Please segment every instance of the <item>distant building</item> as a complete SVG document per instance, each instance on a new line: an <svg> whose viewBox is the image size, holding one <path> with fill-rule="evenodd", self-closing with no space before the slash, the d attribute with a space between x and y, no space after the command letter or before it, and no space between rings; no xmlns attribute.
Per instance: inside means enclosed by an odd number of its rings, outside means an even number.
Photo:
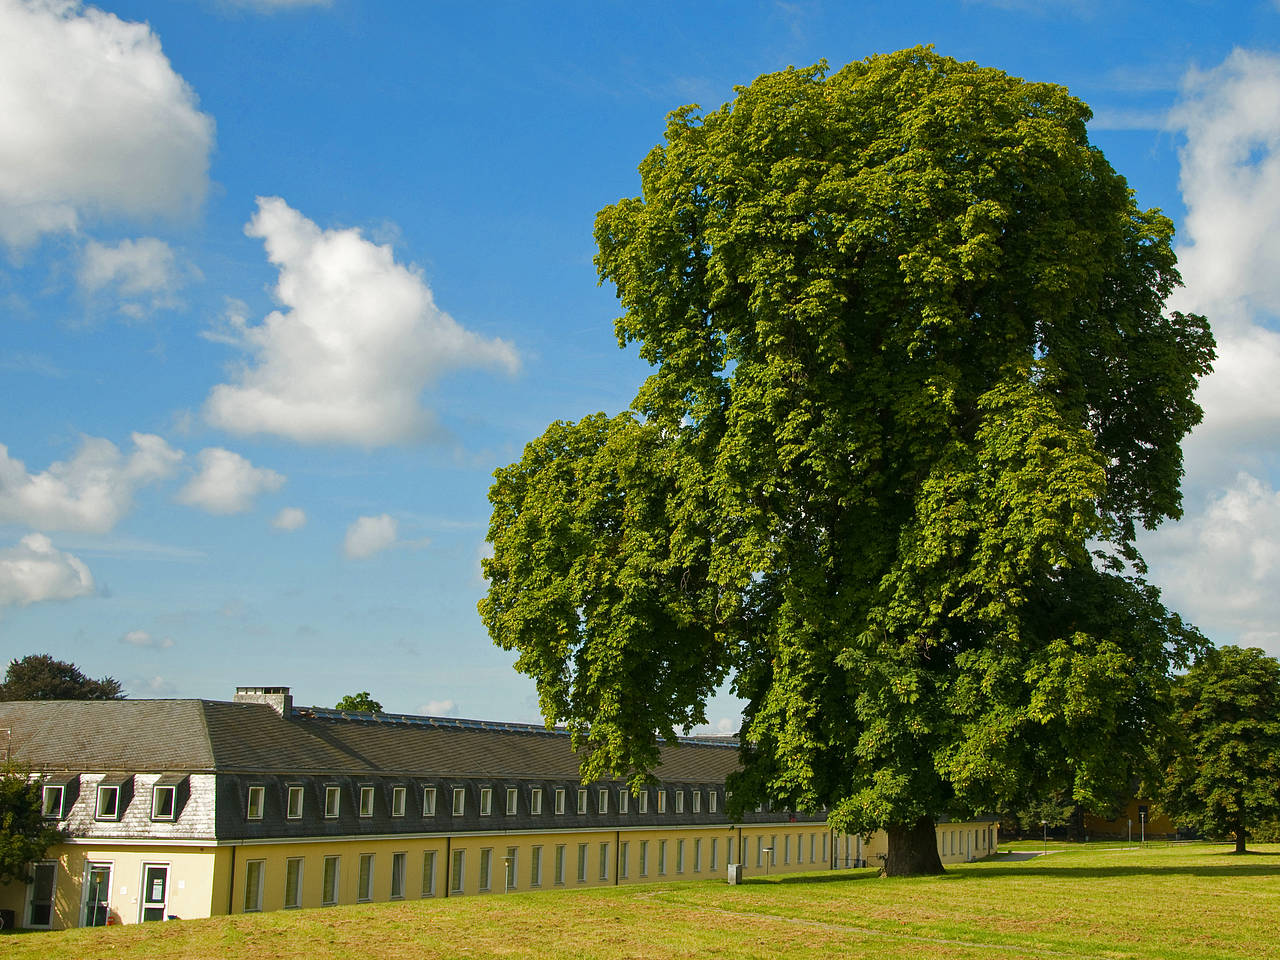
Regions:
<svg viewBox="0 0 1280 960"><path fill-rule="evenodd" d="M1115 838L1141 840L1145 835L1145 839L1175 837L1178 831L1171 819L1150 800L1133 797L1112 819L1087 813L1084 818L1084 834L1088 839Z"/></svg>
<svg viewBox="0 0 1280 960"><path fill-rule="evenodd" d="M33 867L33 882L0 887L0 911L10 911L19 927L52 929L361 902L725 876L727 864L741 864L745 875L857 866L884 853L883 833L864 842L826 829L824 815L757 809L734 825L725 816L725 778L737 765L737 743L728 738L684 738L663 748L658 784L633 794L620 782L581 783L567 733L537 726L294 707L287 687L241 687L233 702L190 700L0 702L0 729L8 729L11 754L40 778L45 816L67 829L71 837ZM996 848L995 823L939 824L939 848L945 863L976 858Z"/></svg>

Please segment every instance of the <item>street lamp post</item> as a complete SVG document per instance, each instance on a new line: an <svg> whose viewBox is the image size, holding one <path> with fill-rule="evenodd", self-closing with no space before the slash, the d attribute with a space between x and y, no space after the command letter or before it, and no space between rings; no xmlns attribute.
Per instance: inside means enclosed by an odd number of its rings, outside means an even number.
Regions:
<svg viewBox="0 0 1280 960"><path fill-rule="evenodd" d="M514 859L510 856L503 856L504 866L504 894L509 892L511 877L511 864Z"/></svg>
<svg viewBox="0 0 1280 960"><path fill-rule="evenodd" d="M1145 847L1145 823L1146 811L1140 811L1140 816L1141 844Z"/></svg>
<svg viewBox="0 0 1280 960"><path fill-rule="evenodd" d="M1044 853L1047 854L1047 820L1041 820L1043 835Z"/></svg>

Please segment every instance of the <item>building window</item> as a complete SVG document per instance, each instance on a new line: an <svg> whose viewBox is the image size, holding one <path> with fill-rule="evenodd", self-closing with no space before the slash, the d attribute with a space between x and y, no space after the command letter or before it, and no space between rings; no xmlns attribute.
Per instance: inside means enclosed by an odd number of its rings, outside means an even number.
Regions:
<svg viewBox="0 0 1280 960"><path fill-rule="evenodd" d="M539 786L531 789L530 800L530 815L539 815L542 813L543 791Z"/></svg>
<svg viewBox="0 0 1280 960"><path fill-rule="evenodd" d="M624 788L619 790L618 801L618 813L626 815L629 811L629 802L630 794L628 790Z"/></svg>
<svg viewBox="0 0 1280 960"><path fill-rule="evenodd" d="M304 795L304 788L301 786L288 786L286 814L288 819L300 819L303 813Z"/></svg>
<svg viewBox="0 0 1280 960"><path fill-rule="evenodd" d="M699 788L692 791L692 813L697 814L701 813L701 806L702 792Z"/></svg>
<svg viewBox="0 0 1280 960"><path fill-rule="evenodd" d="M554 883L557 885L563 885L565 881L565 844L557 844L555 851L554 874Z"/></svg>
<svg viewBox="0 0 1280 960"><path fill-rule="evenodd" d="M323 865L322 888L322 905L332 905L338 902L340 874L340 856L325 856Z"/></svg>
<svg viewBox="0 0 1280 960"><path fill-rule="evenodd" d="M581 815L587 812L588 791L584 788L580 788L577 792L577 813Z"/></svg>
<svg viewBox="0 0 1280 960"><path fill-rule="evenodd" d="M777 850L776 835L772 835L770 839L769 850L769 861L771 866L777 866Z"/></svg>
<svg viewBox="0 0 1280 960"><path fill-rule="evenodd" d="M566 795L565 788L557 787L555 790L555 814L560 815L565 814Z"/></svg>
<svg viewBox="0 0 1280 960"><path fill-rule="evenodd" d="M480 790L480 816L490 816L492 807L492 787L482 787Z"/></svg>
<svg viewBox="0 0 1280 960"><path fill-rule="evenodd" d="M176 788L171 785L155 785L152 792L151 820L156 821L171 821L175 819L176 801Z"/></svg>
<svg viewBox="0 0 1280 960"><path fill-rule="evenodd" d="M709 869L713 872L717 870L718 866L718 838L712 838L710 845Z"/></svg>
<svg viewBox="0 0 1280 960"><path fill-rule="evenodd" d="M541 887L541 874L542 846L538 845L531 848L530 869L530 885L533 887Z"/></svg>
<svg viewBox="0 0 1280 960"><path fill-rule="evenodd" d="M609 792L608 788L600 788L598 791L598 814L608 814L608 806Z"/></svg>
<svg viewBox="0 0 1280 960"><path fill-rule="evenodd" d="M577 883L585 883L587 878L587 867L588 843L578 843L577 870Z"/></svg>
<svg viewBox="0 0 1280 960"><path fill-rule="evenodd" d="M119 785L104 785L100 784L97 789L96 820L115 820L119 818Z"/></svg>
<svg viewBox="0 0 1280 960"><path fill-rule="evenodd" d="M263 880L265 860L249 860L245 864L244 912L257 912L262 910Z"/></svg>
<svg viewBox="0 0 1280 960"><path fill-rule="evenodd" d="M392 788L392 796L391 815L394 817L405 817L407 791L405 787L401 786L396 786Z"/></svg>
<svg viewBox="0 0 1280 960"><path fill-rule="evenodd" d="M739 859L737 862L745 865L748 861L749 839L748 837L740 835L739 852ZM728 841L732 844L732 838ZM757 860L757 866L761 865Z"/></svg>
<svg viewBox="0 0 1280 960"><path fill-rule="evenodd" d="M697 873L701 871L701 850L702 840L695 837L693 851L693 872Z"/></svg>
<svg viewBox="0 0 1280 960"><path fill-rule="evenodd" d="M657 814L665 814L667 805L667 791L664 789L659 789L657 793Z"/></svg>
<svg viewBox="0 0 1280 960"><path fill-rule="evenodd" d="M599 879L602 881L607 881L609 876L609 853L610 843L604 842L599 845Z"/></svg>
<svg viewBox="0 0 1280 960"><path fill-rule="evenodd" d="M493 848L482 848L480 852L479 879L479 890L483 892L491 889L491 873Z"/></svg>
<svg viewBox="0 0 1280 960"><path fill-rule="evenodd" d="M422 809L424 817L428 817L435 816L436 810L436 787L424 787Z"/></svg>
<svg viewBox="0 0 1280 960"><path fill-rule="evenodd" d="M405 852L397 852L392 854L392 861L389 899L402 899L404 895L406 856Z"/></svg>
<svg viewBox="0 0 1280 960"><path fill-rule="evenodd" d="M816 834L812 833L809 836L809 861L811 864L816 862Z"/></svg>
<svg viewBox="0 0 1280 960"><path fill-rule="evenodd" d="M685 860L685 840L682 838L676 841L676 873L683 873Z"/></svg>
<svg viewBox="0 0 1280 960"><path fill-rule="evenodd" d="M629 852L629 841L621 841L619 848L619 875L621 879L627 879L629 875L629 866L628 862Z"/></svg>
<svg viewBox="0 0 1280 960"><path fill-rule="evenodd" d="M822 843L821 847L822 851L822 859L825 863L828 859L828 837L825 831L822 835Z"/></svg>
<svg viewBox="0 0 1280 960"><path fill-rule="evenodd" d="M374 786L361 786L359 792L359 816L363 818L368 818L373 816L374 808Z"/></svg>
<svg viewBox="0 0 1280 960"><path fill-rule="evenodd" d="M517 888L517 858L518 854L517 847L513 846L507 846L504 858L505 876L504 887L504 891L513 890Z"/></svg>
<svg viewBox="0 0 1280 960"><path fill-rule="evenodd" d="M359 855L359 867L357 891L357 902L365 902L373 900L373 881L374 855L369 853Z"/></svg>
<svg viewBox="0 0 1280 960"><path fill-rule="evenodd" d="M758 836L756 839L756 867L758 868L764 866L763 857L763 849L764 845L762 836Z"/></svg>
<svg viewBox="0 0 1280 960"><path fill-rule="evenodd" d="M643 788L638 795L638 813L647 815L649 806L649 792L648 788Z"/></svg>
<svg viewBox="0 0 1280 960"><path fill-rule="evenodd" d="M508 788L506 792L506 815L514 815L518 813L518 798L519 792L517 788Z"/></svg>
<svg viewBox="0 0 1280 960"><path fill-rule="evenodd" d="M265 796L265 788L262 786L250 786L248 790L247 813L247 818L251 820L261 820L263 816L263 812Z"/></svg>
<svg viewBox="0 0 1280 960"><path fill-rule="evenodd" d="M644 877L648 876L648 841L640 841L639 846L639 876Z"/></svg>
<svg viewBox="0 0 1280 960"><path fill-rule="evenodd" d="M708 792L708 812L715 815L718 811L718 792L714 789Z"/></svg>
<svg viewBox="0 0 1280 960"><path fill-rule="evenodd" d="M454 787L452 794L452 816L462 816L465 812L465 800L466 792L465 788L459 787Z"/></svg>
<svg viewBox="0 0 1280 960"><path fill-rule="evenodd" d="M666 874L666 859L667 839L660 839L658 842L658 862L657 867L658 875L662 876Z"/></svg>
<svg viewBox="0 0 1280 960"><path fill-rule="evenodd" d="M424 852L421 894L422 897L433 897L435 893L436 855L436 850L429 850Z"/></svg>
<svg viewBox="0 0 1280 960"><path fill-rule="evenodd" d="M41 862L32 865L26 926L31 928L50 929L52 925L56 888L57 862Z"/></svg>
<svg viewBox="0 0 1280 960"><path fill-rule="evenodd" d="M46 819L58 820L62 819L62 812L65 788L61 785L44 785L42 792L42 816Z"/></svg>
<svg viewBox="0 0 1280 960"><path fill-rule="evenodd" d="M340 809L341 787L330 785L325 787L325 809L324 814L325 818L330 819L337 818L340 813Z"/></svg>
<svg viewBox="0 0 1280 960"><path fill-rule="evenodd" d="M683 814L684 810L685 790L682 788L674 791L675 811L676 814Z"/></svg>
<svg viewBox="0 0 1280 960"><path fill-rule="evenodd" d="M303 858L288 858L286 861L284 901L284 908L301 908L303 866Z"/></svg>
<svg viewBox="0 0 1280 960"><path fill-rule="evenodd" d="M465 850L455 849L452 854L451 877L450 875L450 894L462 894L464 888Z"/></svg>

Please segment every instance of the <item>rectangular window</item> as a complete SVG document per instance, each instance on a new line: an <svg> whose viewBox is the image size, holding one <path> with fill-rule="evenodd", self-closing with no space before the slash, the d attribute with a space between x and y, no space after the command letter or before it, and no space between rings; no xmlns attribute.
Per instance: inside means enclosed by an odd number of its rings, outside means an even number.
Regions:
<svg viewBox="0 0 1280 960"><path fill-rule="evenodd" d="M304 794L304 788L301 786L288 786L286 814L288 819L299 819L303 816Z"/></svg>
<svg viewBox="0 0 1280 960"><path fill-rule="evenodd" d="M396 786L392 788L392 802L391 815L394 817L405 817L407 790L404 786Z"/></svg>
<svg viewBox="0 0 1280 960"><path fill-rule="evenodd" d="M758 868L764 866L763 855L763 849L764 845L762 836L756 837L756 867Z"/></svg>
<svg viewBox="0 0 1280 960"><path fill-rule="evenodd" d="M695 815L701 812L701 807L702 791L699 789L695 789L692 793L692 811Z"/></svg>
<svg viewBox="0 0 1280 960"><path fill-rule="evenodd" d="M577 854L577 883L585 883L587 878L587 867L588 843L579 843Z"/></svg>
<svg viewBox="0 0 1280 960"><path fill-rule="evenodd" d="M661 788L657 793L657 814L665 814L667 805L667 790Z"/></svg>
<svg viewBox="0 0 1280 960"><path fill-rule="evenodd" d="M97 789L96 820L115 820L119 818L119 785L100 785Z"/></svg>
<svg viewBox="0 0 1280 960"><path fill-rule="evenodd" d="M715 815L718 811L718 792L714 789L708 792L708 812Z"/></svg>
<svg viewBox="0 0 1280 960"><path fill-rule="evenodd" d="M648 841L640 841L639 850L639 876L644 877L648 876Z"/></svg>
<svg viewBox="0 0 1280 960"><path fill-rule="evenodd" d="M680 814L684 814L684 807L685 793L684 789L679 789L674 792L675 808L675 813Z"/></svg>
<svg viewBox="0 0 1280 960"><path fill-rule="evenodd" d="M171 785L155 785L152 791L152 797L151 820L156 821L171 821L175 819L176 803L176 787Z"/></svg>
<svg viewBox="0 0 1280 960"><path fill-rule="evenodd" d="M245 864L244 912L257 912L262 910L263 877L265 869L265 860L249 860Z"/></svg>
<svg viewBox="0 0 1280 960"><path fill-rule="evenodd" d="M777 866L777 850L776 835L771 835L769 847L770 847L769 854L770 866Z"/></svg>
<svg viewBox="0 0 1280 960"><path fill-rule="evenodd" d="M247 818L251 820L261 820L263 816L263 812L265 796L265 788L262 786L251 786L248 788L247 811Z"/></svg>
<svg viewBox="0 0 1280 960"><path fill-rule="evenodd" d="M466 792L465 788L459 787L454 787L452 794L452 816L462 816L465 812L465 802Z"/></svg>
<svg viewBox="0 0 1280 960"><path fill-rule="evenodd" d="M621 879L626 879L629 875L629 865L628 861L629 855L629 841L621 841L619 849L619 874Z"/></svg>
<svg viewBox="0 0 1280 960"><path fill-rule="evenodd" d="M598 814L608 814L608 806L609 792L608 788L600 788L598 791Z"/></svg>
<svg viewBox="0 0 1280 960"><path fill-rule="evenodd" d="M435 816L436 810L436 787L424 787L423 791L422 812L424 817L430 817Z"/></svg>
<svg viewBox="0 0 1280 960"><path fill-rule="evenodd" d="M462 894L464 888L465 850L455 849L452 854L451 876L449 885L451 894Z"/></svg>
<svg viewBox="0 0 1280 960"><path fill-rule="evenodd" d="M46 819L58 820L62 819L62 812L64 793L65 788L61 785L46 785L42 788L42 816Z"/></svg>
<svg viewBox="0 0 1280 960"><path fill-rule="evenodd" d="M660 876L666 874L666 861L667 839L660 839L658 842L658 856L657 871Z"/></svg>
<svg viewBox="0 0 1280 960"><path fill-rule="evenodd" d="M541 874L542 846L536 845L531 848L530 867L530 885L533 887L541 887Z"/></svg>
<svg viewBox="0 0 1280 960"><path fill-rule="evenodd" d="M56 884L57 865L54 861L34 864L31 868L31 879L29 889L29 904L26 926L33 928L50 929L52 922Z"/></svg>
<svg viewBox="0 0 1280 960"><path fill-rule="evenodd" d="M822 852L821 856L824 863L828 862L828 835L824 832L822 835L822 844L821 846Z"/></svg>
<svg viewBox="0 0 1280 960"><path fill-rule="evenodd" d="M693 873L701 872L701 848L702 840L695 837L693 851Z"/></svg>
<svg viewBox="0 0 1280 960"><path fill-rule="evenodd" d="M340 879L340 856L326 856L324 860L322 882L322 905L332 905L337 903L340 889L339 883Z"/></svg>
<svg viewBox="0 0 1280 960"><path fill-rule="evenodd" d="M518 872L517 868L518 862L518 851L516 846L508 846L504 857L505 875L505 885L504 890L509 891L517 888L517 882Z"/></svg>
<svg viewBox="0 0 1280 960"><path fill-rule="evenodd" d="M479 879L479 891L487 891L491 889L491 879L493 848L482 848L480 852Z"/></svg>
<svg viewBox="0 0 1280 960"><path fill-rule="evenodd" d="M530 798L530 815L539 815L542 813L543 791L539 786L531 789Z"/></svg>
<svg viewBox="0 0 1280 960"><path fill-rule="evenodd" d="M581 815L587 812L588 791L584 788L580 788L577 792L577 813Z"/></svg>
<svg viewBox="0 0 1280 960"><path fill-rule="evenodd" d="M748 861L749 839L748 837L740 835L739 863L745 865ZM758 858L756 866L760 866ZM732 843L732 837L729 842Z"/></svg>
<svg viewBox="0 0 1280 960"><path fill-rule="evenodd" d="M609 877L609 861L610 843L604 842L599 845L599 879L602 881L607 881Z"/></svg>
<svg viewBox="0 0 1280 960"><path fill-rule="evenodd" d="M480 790L480 816L487 816L491 815L492 805L492 787L482 787Z"/></svg>
<svg viewBox="0 0 1280 960"><path fill-rule="evenodd" d="M287 858L286 863L284 902L284 908L301 908L302 896L303 858Z"/></svg>
<svg viewBox="0 0 1280 960"><path fill-rule="evenodd" d="M709 867L710 871L715 872L718 868L718 838L712 838L710 844L710 848Z"/></svg>
<svg viewBox="0 0 1280 960"><path fill-rule="evenodd" d="M638 803L638 813L647 815L649 806L649 792L648 788L643 788L637 797Z"/></svg>
<svg viewBox="0 0 1280 960"><path fill-rule="evenodd" d="M330 785L325 787L325 808L324 817L330 819L337 818L340 813L340 806L341 790L339 786Z"/></svg>
<svg viewBox="0 0 1280 960"><path fill-rule="evenodd" d="M629 804L630 794L628 790L624 788L619 790L618 801L618 813L626 815L629 811Z"/></svg>
<svg viewBox="0 0 1280 960"><path fill-rule="evenodd" d="M683 873L685 860L685 840L682 838L676 841L676 873Z"/></svg>
<svg viewBox="0 0 1280 960"><path fill-rule="evenodd" d="M809 836L809 861L811 864L816 862L816 834L811 833Z"/></svg>
<svg viewBox="0 0 1280 960"><path fill-rule="evenodd" d="M397 852L392 854L392 861L389 899L402 899L405 894L405 872L407 855L403 852Z"/></svg>
<svg viewBox="0 0 1280 960"><path fill-rule="evenodd" d="M357 902L366 902L373 900L373 876L374 854L360 854L359 859L359 867L357 893Z"/></svg>
<svg viewBox="0 0 1280 960"><path fill-rule="evenodd" d="M507 815L514 815L518 813L518 800L519 792L517 788L508 788L506 792L506 811Z"/></svg>
<svg viewBox="0 0 1280 960"><path fill-rule="evenodd" d="M784 835L784 850L783 861L784 865L790 863L790 852L791 848L790 839L790 835Z"/></svg>
<svg viewBox="0 0 1280 960"><path fill-rule="evenodd" d="M424 852L421 892L421 897L435 897L436 881L436 850L428 850Z"/></svg>
<svg viewBox="0 0 1280 960"><path fill-rule="evenodd" d="M372 817L374 810L374 786L361 786L359 793L359 817L366 818Z"/></svg>
<svg viewBox="0 0 1280 960"><path fill-rule="evenodd" d="M559 787L555 789L555 814L560 815L565 814L566 800L566 789Z"/></svg>
<svg viewBox="0 0 1280 960"><path fill-rule="evenodd" d="M563 885L565 881L565 844L558 844L555 849L554 882L557 885Z"/></svg>

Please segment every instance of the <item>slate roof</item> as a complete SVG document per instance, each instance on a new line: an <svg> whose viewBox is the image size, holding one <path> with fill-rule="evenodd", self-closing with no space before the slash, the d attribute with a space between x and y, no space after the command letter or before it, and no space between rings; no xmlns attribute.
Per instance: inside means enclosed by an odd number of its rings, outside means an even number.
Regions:
<svg viewBox="0 0 1280 960"><path fill-rule="evenodd" d="M287 720L266 704L198 700L0 702L0 729L9 728L12 756L42 770L161 772L209 772L433 776L577 779L579 758L571 751L567 733L530 726L390 715L354 716L320 708L295 708ZM693 739L666 746L656 776L667 781L720 781L739 765L735 741L722 738Z"/></svg>

